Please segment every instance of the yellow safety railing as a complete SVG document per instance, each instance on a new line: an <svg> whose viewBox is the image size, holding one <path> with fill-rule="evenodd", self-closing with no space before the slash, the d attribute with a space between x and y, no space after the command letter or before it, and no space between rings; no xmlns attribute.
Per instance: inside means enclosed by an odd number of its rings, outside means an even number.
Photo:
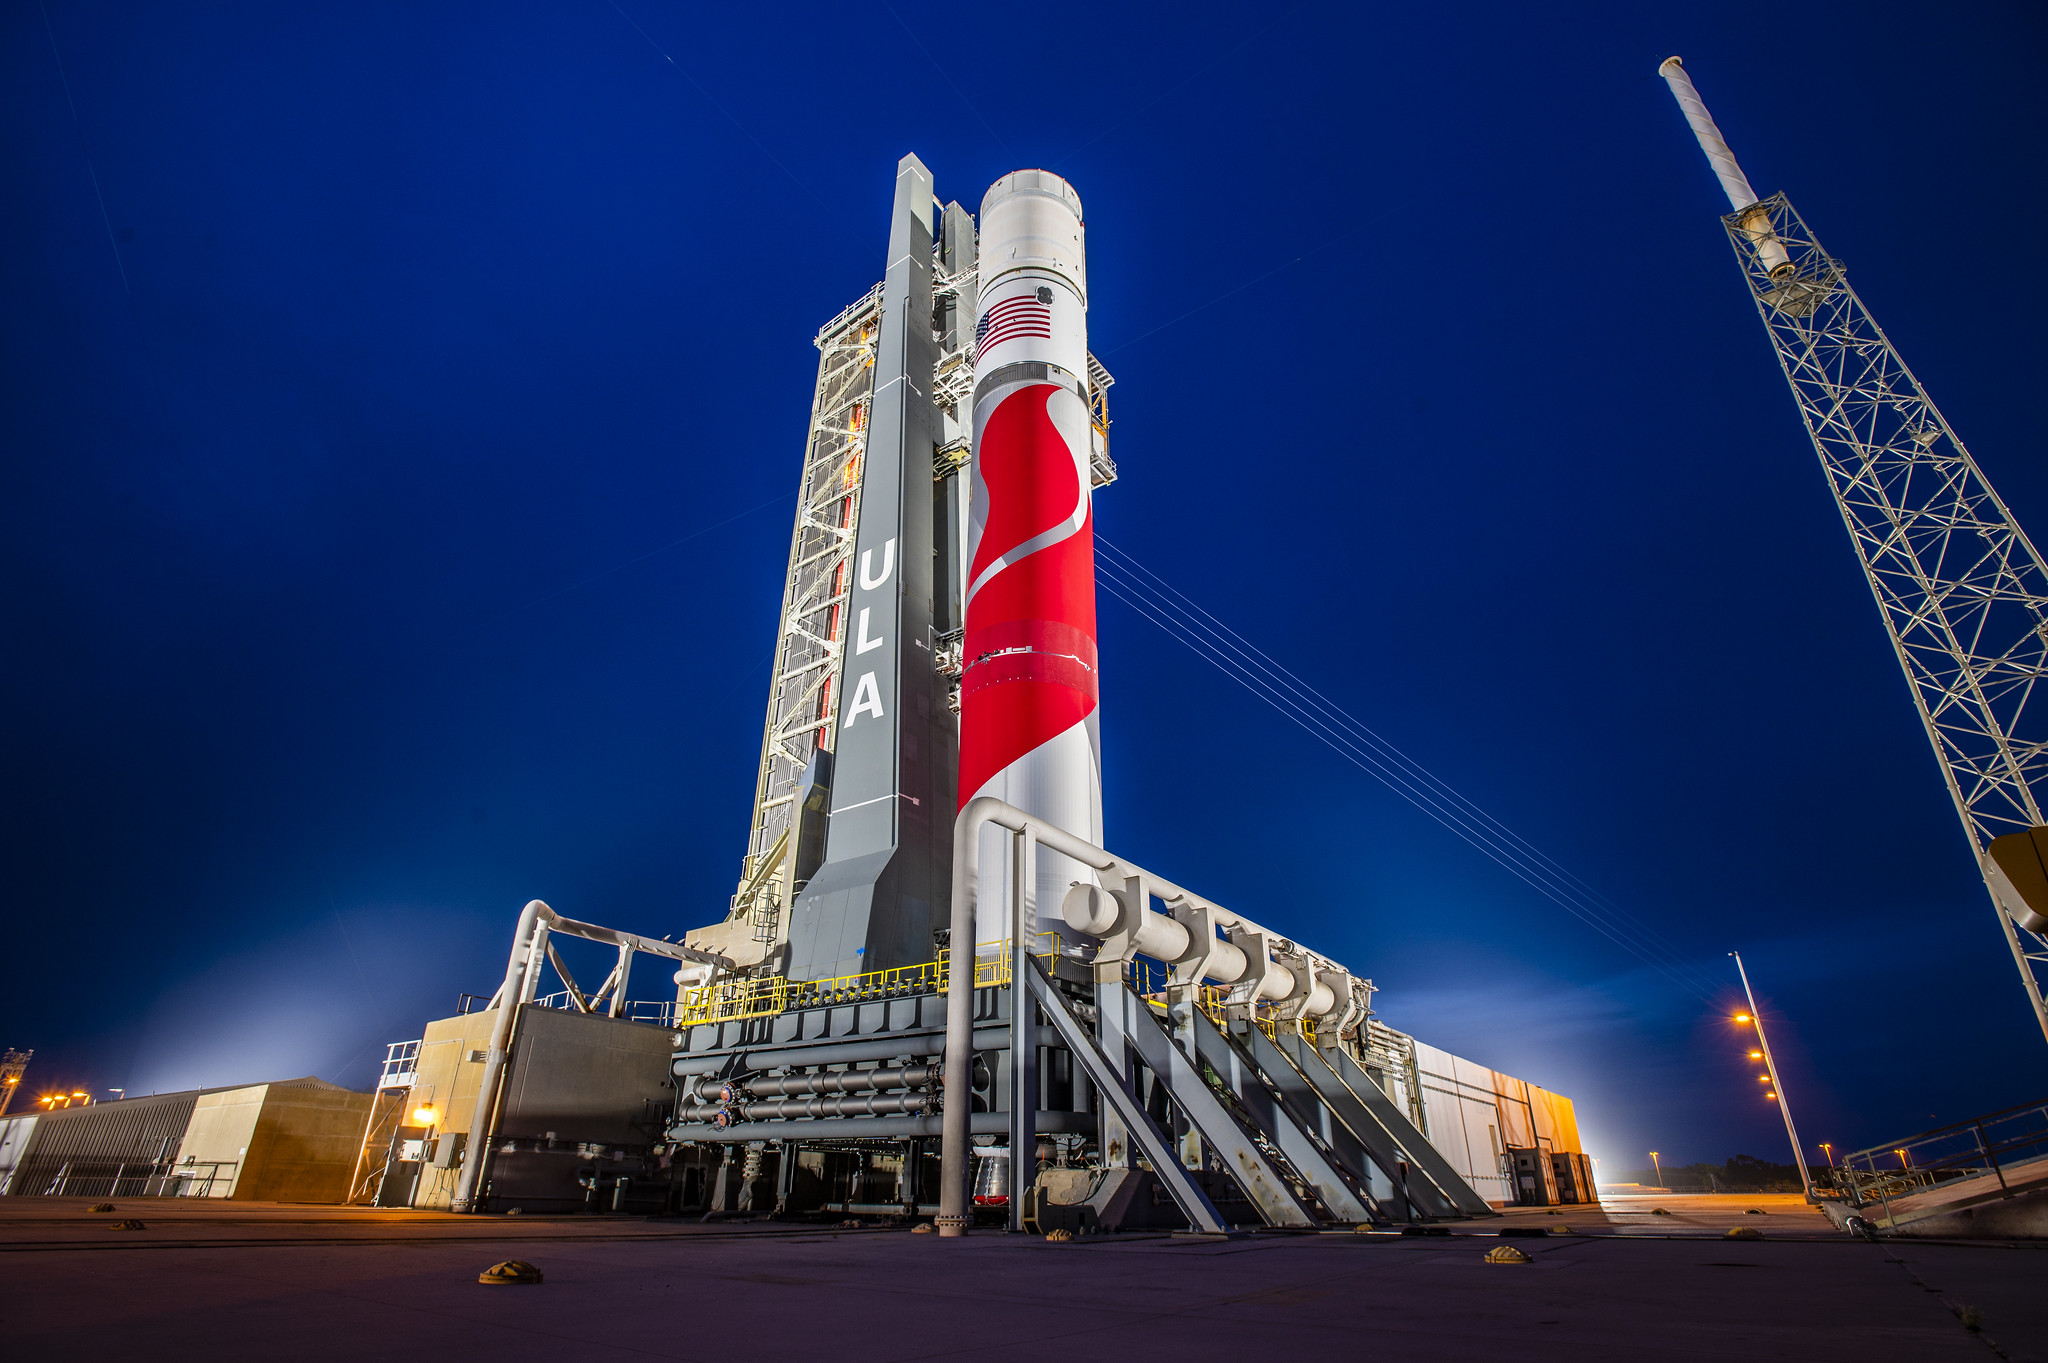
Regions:
<svg viewBox="0 0 2048 1363"><path fill-rule="evenodd" d="M941 978L938 961L814 981L788 982L787 1008L796 1008L877 1000L932 992Z"/></svg>
<svg viewBox="0 0 2048 1363"><path fill-rule="evenodd" d="M676 1006L675 1023L678 1027L702 1023L745 1019L776 1015L786 1009L790 982L780 976L721 980L682 993Z"/></svg>
<svg viewBox="0 0 2048 1363"><path fill-rule="evenodd" d="M799 1008L861 1002L944 992L948 981L948 954L944 952L931 962L814 981L794 981L778 976L726 979L684 991L675 1008L676 1027L768 1017ZM1009 940L981 944L976 951L974 988L1004 987L1012 983ZM1057 934L1048 931L1035 934L1033 956L1049 963L1057 952Z"/></svg>
<svg viewBox="0 0 2048 1363"><path fill-rule="evenodd" d="M1169 981L1166 969L1159 963L1144 959L1133 959L1125 968L1127 984L1155 1009L1163 1013L1168 1007L1165 992ZM1315 1018L1305 1017L1295 1020L1282 1020L1273 1016L1272 1004L1263 1000L1254 1007L1254 1016L1261 1030L1271 1039L1277 1040L1277 1031L1283 1027L1298 1032L1313 1044L1315 1036ZM1200 985L1197 994L1197 1005L1210 1020L1221 1028L1227 1023L1226 1002L1229 991L1225 986Z"/></svg>
<svg viewBox="0 0 2048 1363"><path fill-rule="evenodd" d="M1006 987L1013 982L1011 966L1011 938L999 941L979 944L976 951L975 972L975 988ZM1050 966L1057 953L1058 939L1055 932L1043 931L1032 935L1033 948L1031 955ZM941 964L946 960L942 953ZM941 990L945 986L942 977Z"/></svg>
<svg viewBox="0 0 2048 1363"><path fill-rule="evenodd" d="M675 1027L768 1017L799 1008L863 1002L945 992L949 976L949 953L942 951L935 961L814 981L794 981L778 976L726 979L684 992L675 1007ZM976 950L974 988L1008 987L1012 981L1010 940L981 943ZM1126 963L1125 976L1132 989L1154 1007L1164 1012L1168 973L1160 963L1140 958ZM1271 1016L1271 1005L1263 1002L1255 1010L1259 1026L1271 1038L1284 1026L1314 1040L1315 1019L1283 1022ZM1205 984L1198 990L1198 1006L1219 1027L1226 1023L1225 1001L1228 989ZM1033 935L1033 956L1050 966L1058 951L1058 935L1046 930Z"/></svg>

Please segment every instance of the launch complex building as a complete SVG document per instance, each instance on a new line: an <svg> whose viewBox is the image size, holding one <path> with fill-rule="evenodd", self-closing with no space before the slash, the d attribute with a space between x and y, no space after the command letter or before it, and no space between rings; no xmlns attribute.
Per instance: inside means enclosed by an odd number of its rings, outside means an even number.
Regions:
<svg viewBox="0 0 2048 1363"><path fill-rule="evenodd" d="M823 326L745 856L727 912L668 941L570 921L537 901L522 913L497 994L393 1051L352 1192L359 1198L475 1211L564 1209L934 1214L943 1234L981 1219L1050 1230L1406 1223L1485 1214L1501 1204L1591 1201L1592 1178L1569 1100L1430 1048L1374 1019L1371 983L1312 947L1107 850L1101 802L1092 497L1117 479L1108 444L1110 375L1087 349L1087 276L1081 200L1059 176L1026 169L999 179L974 214L935 197L932 173L912 156L898 164L882 281ZM550 940L564 933L616 946L618 965L593 991L569 976ZM674 999L624 998L636 952L674 962Z"/></svg>
<svg viewBox="0 0 2048 1363"><path fill-rule="evenodd" d="M823 326L746 849L736 889L719 921L647 936L576 920L537 900L519 914L502 983L391 1051L365 1111L341 1200L473 1211L930 1215L943 1235L985 1224L1080 1233L1142 1227L1240 1228L1407 1224L1485 1215L1503 1205L1594 1201L1592 1173L1568 1099L1430 1047L1376 1020L1371 982L1274 922L1219 904L1109 849L1102 819L1092 500L1118 477L1108 449L1110 375L1087 349L1087 277L1081 201L1067 182L1045 171L1016 171L991 186L976 215L935 197L931 172L912 156L898 164L882 281ZM53 1130L0 1151L8 1191L128 1192ZM168 1137L121 1168L191 1195L259 1196L231 1150L208 1151L205 1184L179 1182L198 1156ZM615 948L617 962L593 989L576 980L554 940L567 935ZM673 997L628 999L634 959L647 954L673 970Z"/></svg>

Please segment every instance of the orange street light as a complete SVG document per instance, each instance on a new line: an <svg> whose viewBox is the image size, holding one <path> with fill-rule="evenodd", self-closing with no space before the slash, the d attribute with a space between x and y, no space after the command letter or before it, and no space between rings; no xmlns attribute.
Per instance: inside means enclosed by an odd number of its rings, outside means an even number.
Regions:
<svg viewBox="0 0 2048 1363"><path fill-rule="evenodd" d="M435 1108L430 1104L422 1104L416 1108L412 1114L416 1125L431 1127L435 1125L438 1115Z"/></svg>
<svg viewBox="0 0 2048 1363"><path fill-rule="evenodd" d="M1806 1199L1811 1202L1814 1196L1812 1179L1788 1104L1780 1100L1777 1091L1779 1080L1765 1028L1757 1015L1758 1010L1740 953L1731 951L1729 955L1736 962L1748 1007L1747 1011L1737 1015L1738 1021L1755 1024L1758 1044L1767 1073L1764 1077L1771 1087L1766 1096L1769 1101L1777 1101Z"/></svg>

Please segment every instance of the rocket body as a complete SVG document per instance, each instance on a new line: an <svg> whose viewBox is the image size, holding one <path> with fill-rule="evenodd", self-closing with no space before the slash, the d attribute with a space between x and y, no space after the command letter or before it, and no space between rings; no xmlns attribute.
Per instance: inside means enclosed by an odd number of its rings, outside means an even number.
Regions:
<svg viewBox="0 0 2048 1363"><path fill-rule="evenodd" d="M960 803L986 794L1006 801L1097 845L1103 842L1087 356L1085 256L1080 201L1067 182L1045 171L1025 170L999 179L983 200L980 227L971 485L961 691ZM1032 920L1056 924L1066 888L1094 874L1066 857L1039 850ZM979 893L978 945L1009 936L1009 876ZM983 849L982 873L991 879L1008 865L1006 838Z"/></svg>

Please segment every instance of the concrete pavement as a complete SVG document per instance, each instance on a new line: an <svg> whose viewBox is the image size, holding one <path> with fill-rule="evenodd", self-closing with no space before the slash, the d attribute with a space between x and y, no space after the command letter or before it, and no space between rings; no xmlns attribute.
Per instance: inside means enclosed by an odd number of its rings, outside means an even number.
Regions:
<svg viewBox="0 0 2048 1363"><path fill-rule="evenodd" d="M986 1232L956 1242L872 1223L862 1229L600 1218L510 1218L252 1204L124 1201L114 1216L89 1214L82 1199L0 1198L0 1259L10 1347L73 1359L362 1359L625 1360L842 1359L854 1363L945 1358L1243 1360L1306 1351L1339 1358L1573 1360L2048 1360L2048 1300L2038 1290L2044 1250L2031 1246L1864 1243L1833 1232L1811 1209L1738 1198L1664 1199L1670 1218L1633 1204L1456 1223L1450 1236L1332 1233L1220 1239L1114 1235L1063 1244ZM481 1287L476 1273L508 1257L533 1261L547 1276L539 1287ZM1533 1265L1488 1265L1485 1251L1505 1242L1529 1251ZM1499 1240L1500 1228L1562 1225L1587 1233ZM1719 1239L1729 1223L1761 1226L1763 1241ZM147 1230L111 1230L108 1222L133 1217Z"/></svg>

